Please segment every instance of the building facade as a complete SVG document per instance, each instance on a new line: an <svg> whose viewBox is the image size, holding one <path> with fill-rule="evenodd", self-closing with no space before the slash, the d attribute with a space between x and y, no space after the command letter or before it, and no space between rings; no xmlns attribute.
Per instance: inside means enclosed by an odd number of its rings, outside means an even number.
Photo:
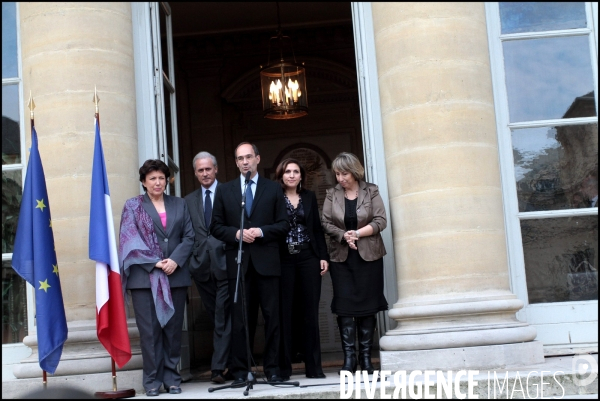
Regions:
<svg viewBox="0 0 600 401"><path fill-rule="evenodd" d="M329 164L339 151L352 151L363 160L368 181L378 184L388 212L389 229L384 230L386 294L390 310L378 316L381 367L389 370L410 369L494 368L543 361L543 356L597 350L598 250L597 195L598 149L598 38L597 3L282 3L281 27L292 39L294 55L306 64L309 116L283 121L263 118L259 72L269 56L269 40L278 26L273 3L3 3L3 167L3 381L42 377L37 363L34 300L36 290L22 281L11 268L12 249L30 143L29 94L35 99L35 122L53 217L53 227L69 333L57 375L91 375L110 371L110 359L97 340L95 326L95 263L88 259L89 204L93 147L93 92L97 86L103 142L117 234L124 200L140 193L138 169L145 159L161 158L173 169L169 193L182 197L197 188L191 165L194 154L206 149L218 158L220 182L236 177L233 150L239 141L254 141L261 151L261 173L268 177L282 158L292 154L310 165L310 186L319 194L333 184ZM183 373L210 352L210 329L195 289L190 289L182 364ZM330 285L324 285L321 325L324 350L339 350L333 318L329 311ZM134 356L124 371L139 371L141 363L134 319L129 320Z"/></svg>

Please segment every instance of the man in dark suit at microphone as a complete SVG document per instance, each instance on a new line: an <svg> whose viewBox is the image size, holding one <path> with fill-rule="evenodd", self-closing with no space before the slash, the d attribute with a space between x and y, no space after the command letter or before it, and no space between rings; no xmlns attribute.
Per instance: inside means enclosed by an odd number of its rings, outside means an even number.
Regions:
<svg viewBox="0 0 600 401"><path fill-rule="evenodd" d="M232 303L236 289L237 265L236 258L240 240L242 243L242 273L245 279L245 292L248 317L256 316L259 304L265 321L265 347L263 355L263 367L268 380L275 382L282 381L279 370L278 357L280 338L279 313L279 278L281 274L278 241L289 232L289 224L282 190L280 185L259 175L256 170L261 159L258 150L254 144L242 141L235 150L236 164L240 171L240 177L220 186L216 193L210 232L218 239L225 242L227 273L229 281L229 294ZM232 359L230 369L235 379L234 384L244 383L248 373L248 362L246 348L246 337L243 319L240 288L238 294L238 303L232 305ZM242 193L245 189L246 197L244 227L240 230ZM253 338L253 331L255 324L251 324L249 337Z"/></svg>

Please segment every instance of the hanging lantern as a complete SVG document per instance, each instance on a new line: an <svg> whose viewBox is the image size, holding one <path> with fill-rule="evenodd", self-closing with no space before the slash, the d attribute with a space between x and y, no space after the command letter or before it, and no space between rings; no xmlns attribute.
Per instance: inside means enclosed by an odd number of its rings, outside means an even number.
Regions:
<svg viewBox="0 0 600 401"><path fill-rule="evenodd" d="M308 114L308 108L306 84L306 78L304 65L297 63L293 51L290 38L282 35L279 17L279 6L277 2L278 30L277 35L271 38L269 44L269 58L265 67L261 67L260 74L264 117L272 119L290 119L304 116ZM280 59L279 63L270 65L270 45L272 40L276 40L279 46ZM290 41L290 47L292 51L293 61L285 62L283 55L284 38Z"/></svg>
<svg viewBox="0 0 600 401"><path fill-rule="evenodd" d="M264 118L279 119L289 119L304 116L308 114L305 70L302 65L294 63L285 63L283 61L275 65L263 68L260 73L263 103Z"/></svg>

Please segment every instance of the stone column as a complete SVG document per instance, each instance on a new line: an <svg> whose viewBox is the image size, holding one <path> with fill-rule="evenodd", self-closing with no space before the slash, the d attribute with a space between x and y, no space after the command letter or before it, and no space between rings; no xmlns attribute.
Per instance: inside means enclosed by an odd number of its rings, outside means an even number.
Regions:
<svg viewBox="0 0 600 401"><path fill-rule="evenodd" d="M388 315L399 323L396 329L388 331L380 340L382 369L396 370L476 368L494 368L523 363L543 362L543 353L534 328L517 320L515 313L524 305L510 290L491 76L484 3L372 3L388 182L399 183L389 188L399 296Z"/></svg>
<svg viewBox="0 0 600 401"><path fill-rule="evenodd" d="M25 122L29 125L29 110L26 105L31 90L35 103L35 122L52 215L55 246L69 331L69 336L59 368L61 374L81 373L82 359L91 358L85 365L85 372L109 369L111 365L102 360L102 368L93 368L94 362L107 357L108 352L99 352L91 347L80 347L82 342L90 344L95 330L96 303L95 298L95 263L88 258L88 241L91 175L94 146L94 85L98 90L102 139L111 195L113 214L117 236L122 208L126 199L138 194L138 159L131 4L127 2L81 3L33 3L19 2ZM34 354L27 362L36 362L37 369L29 367L15 370L15 375L23 377L42 373L37 364L37 337L34 331L23 342L34 349ZM130 369L141 366L141 357L134 357L126 366ZM139 337L134 322L128 325L134 329L131 335ZM31 144L30 130L27 126L27 147ZM78 366L71 358L80 359ZM71 349L78 351L71 356Z"/></svg>

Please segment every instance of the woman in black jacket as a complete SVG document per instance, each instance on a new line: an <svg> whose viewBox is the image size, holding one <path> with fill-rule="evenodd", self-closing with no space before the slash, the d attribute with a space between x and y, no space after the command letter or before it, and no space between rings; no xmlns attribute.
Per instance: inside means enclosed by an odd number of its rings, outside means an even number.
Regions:
<svg viewBox="0 0 600 401"><path fill-rule="evenodd" d="M324 233L321 226L318 206L315 194L303 187L306 172L298 160L289 158L282 161L276 169L276 179L282 186L291 229L280 245L281 269L280 289L281 293L281 324L280 371L284 380L290 378L292 371L292 337L298 333L293 333L293 319L302 319L305 372L307 378L325 378L322 368L318 314L321 289L321 278L328 270L328 256ZM300 297L302 316L293 316L293 305L295 297Z"/></svg>

